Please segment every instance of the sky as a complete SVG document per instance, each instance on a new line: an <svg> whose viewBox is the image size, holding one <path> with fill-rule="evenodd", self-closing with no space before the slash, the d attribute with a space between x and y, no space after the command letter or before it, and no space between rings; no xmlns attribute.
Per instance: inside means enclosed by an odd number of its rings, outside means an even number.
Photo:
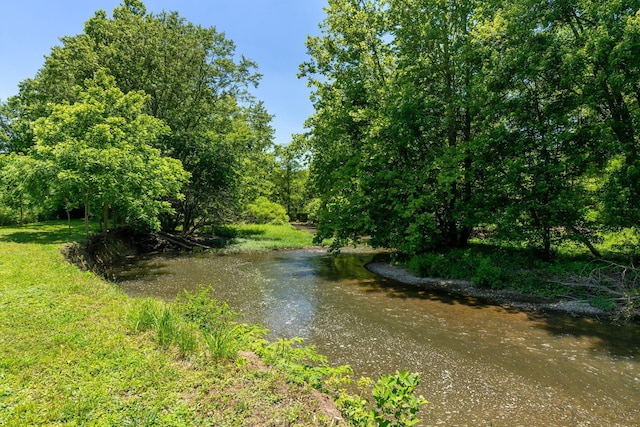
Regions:
<svg viewBox="0 0 640 427"><path fill-rule="evenodd" d="M319 34L318 24L323 20L326 0L143 0L148 12L175 11L192 23L215 28L236 44L236 52L257 63L259 72L263 75L259 87L253 92L257 99L264 101L266 108L274 117L272 124L275 130L275 143L287 145L291 140L291 134L304 132L304 122L313 112L305 79L297 79L298 65L307 59L305 43L307 36ZM82 33L84 23L98 10L103 9L110 17L114 8L121 4L121 0L28 0L12 1L4 0L0 14L0 100L4 101L18 92L18 84L25 79L33 77L43 64L52 47L61 44L58 38Z"/></svg>

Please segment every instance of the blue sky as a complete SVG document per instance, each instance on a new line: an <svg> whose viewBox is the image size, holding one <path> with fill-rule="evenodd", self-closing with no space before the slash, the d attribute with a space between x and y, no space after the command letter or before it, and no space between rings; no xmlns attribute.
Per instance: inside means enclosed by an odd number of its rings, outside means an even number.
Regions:
<svg viewBox="0 0 640 427"><path fill-rule="evenodd" d="M276 143L289 144L291 133L302 133L304 121L313 111L305 79L297 80L298 65L307 59L304 43L308 34L319 34L318 25L324 17L325 0L145 0L148 12L177 11L189 21L207 27L214 26L236 44L237 52L256 62L263 77L259 87L254 93L258 99L263 100L269 112L276 116L272 124L276 131ZM83 24L100 8L110 14L120 4L122 0L21 0L3 2L0 22L0 101L18 93L18 82L35 75L53 46L60 44L59 37L78 34L83 31Z"/></svg>

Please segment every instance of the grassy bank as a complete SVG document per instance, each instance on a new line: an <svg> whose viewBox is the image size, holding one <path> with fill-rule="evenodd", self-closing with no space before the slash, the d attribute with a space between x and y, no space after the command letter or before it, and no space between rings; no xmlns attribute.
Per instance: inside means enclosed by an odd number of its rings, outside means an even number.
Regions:
<svg viewBox="0 0 640 427"><path fill-rule="evenodd" d="M60 250L65 243L82 237L82 224L74 224L71 233L63 222L12 228L0 228L0 371L0 425L12 426L41 425L199 425L235 426L256 425L331 425L329 417L323 413L311 389L291 385L280 371L260 368L250 363L213 362L195 350L190 357L180 357L178 349L159 345L157 336L151 332L134 332L130 321L131 313L139 312L142 301L131 299L93 274L81 271L64 260Z"/></svg>
<svg viewBox="0 0 640 427"><path fill-rule="evenodd" d="M419 276L469 280L478 286L494 289L511 289L553 300L573 300L587 302L593 306L609 312L614 319L627 320L640 317L640 270L633 265L637 262L638 234L629 232L607 233L600 236L598 244L594 245L603 257L598 259L594 258L587 248L574 242L567 242L557 247L553 260L544 260L534 251L485 238L474 239L468 248L421 254L405 261L408 269Z"/></svg>
<svg viewBox="0 0 640 427"><path fill-rule="evenodd" d="M293 249L298 249L313 246L313 236L310 232L299 229L290 224L281 225L263 224L237 224L219 228L215 230L215 234L228 239L228 244L223 250L230 253L247 252L258 252L268 250Z"/></svg>

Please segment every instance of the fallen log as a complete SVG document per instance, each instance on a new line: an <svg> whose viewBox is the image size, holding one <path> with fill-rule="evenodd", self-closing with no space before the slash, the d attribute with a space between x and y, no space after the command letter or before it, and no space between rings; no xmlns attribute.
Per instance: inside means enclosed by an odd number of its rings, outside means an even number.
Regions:
<svg viewBox="0 0 640 427"><path fill-rule="evenodd" d="M179 236L172 235L168 233L164 232L159 232L158 234L169 242L187 250L193 250L194 248L198 248L206 250L213 249L209 246L207 246Z"/></svg>

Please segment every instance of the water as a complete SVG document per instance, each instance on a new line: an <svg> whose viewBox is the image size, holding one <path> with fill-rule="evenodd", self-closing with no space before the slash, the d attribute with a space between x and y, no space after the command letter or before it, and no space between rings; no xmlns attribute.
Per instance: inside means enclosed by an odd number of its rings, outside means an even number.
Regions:
<svg viewBox="0 0 640 427"><path fill-rule="evenodd" d="M131 296L150 296L171 299L183 289L194 289L199 285L213 285L215 298L226 301L250 323L260 323L271 330L270 338L300 336L313 345L334 364L350 364L356 374L374 377L404 369L421 374L420 392L430 403L420 411L421 425L564 426L640 426L640 329L637 325L617 326L566 316L544 317L485 304L477 300L417 289L377 277L363 267L372 254L355 253L332 257L322 251L305 250L248 255L165 257L142 260L120 274L121 287Z"/></svg>

